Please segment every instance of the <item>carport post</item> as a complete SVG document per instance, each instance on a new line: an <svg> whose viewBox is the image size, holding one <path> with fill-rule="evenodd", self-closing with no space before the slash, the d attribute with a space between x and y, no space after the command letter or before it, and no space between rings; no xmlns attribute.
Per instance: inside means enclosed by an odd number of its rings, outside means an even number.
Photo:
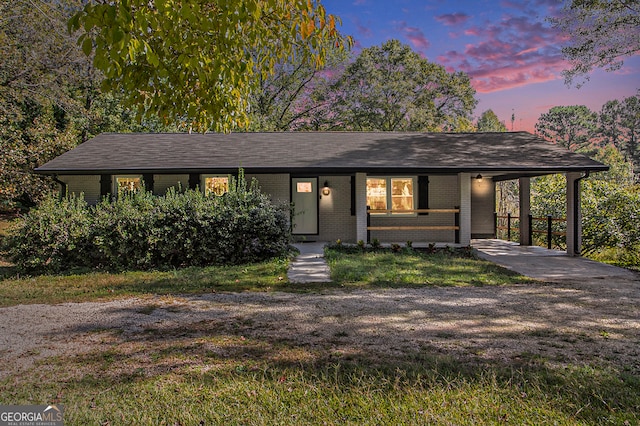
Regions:
<svg viewBox="0 0 640 426"><path fill-rule="evenodd" d="M566 189L567 221L566 238L567 254L571 256L580 256L581 244L581 237L582 227L581 220L580 181L584 176L576 172L567 172L566 177L567 186Z"/></svg>
<svg viewBox="0 0 640 426"><path fill-rule="evenodd" d="M356 241L367 241L367 206L366 183L366 173L356 173L355 178L355 188L356 234Z"/></svg>
<svg viewBox="0 0 640 426"><path fill-rule="evenodd" d="M459 214L459 243L463 246L469 246L471 238L471 180L472 178L470 173L459 173L458 177L459 181L459 197L460 195Z"/></svg>
<svg viewBox="0 0 640 426"><path fill-rule="evenodd" d="M531 237L528 231L530 228L530 177L521 177L519 181L519 243L523 246L531 246Z"/></svg>

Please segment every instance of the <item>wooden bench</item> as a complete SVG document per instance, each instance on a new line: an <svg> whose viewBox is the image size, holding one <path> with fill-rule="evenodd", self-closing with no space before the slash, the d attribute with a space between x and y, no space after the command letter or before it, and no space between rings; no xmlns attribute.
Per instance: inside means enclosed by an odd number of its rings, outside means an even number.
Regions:
<svg viewBox="0 0 640 426"><path fill-rule="evenodd" d="M383 210L371 210L367 207L367 238L368 242L371 240L370 235L370 231L448 231L452 230L455 231L455 243L459 243L459 232L460 228L459 223L460 208L448 209L424 209L402 210L391 210L387 209ZM375 215L377 213L411 214L416 213L454 214L454 225L408 225L404 226L400 225L386 226L371 226L371 214Z"/></svg>

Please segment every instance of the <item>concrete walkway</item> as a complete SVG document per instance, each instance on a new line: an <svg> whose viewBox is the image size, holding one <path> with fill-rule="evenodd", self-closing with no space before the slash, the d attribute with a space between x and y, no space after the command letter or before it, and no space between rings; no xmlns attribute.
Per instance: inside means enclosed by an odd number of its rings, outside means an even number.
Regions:
<svg viewBox="0 0 640 426"><path fill-rule="evenodd" d="M578 281L590 279L622 279L636 281L640 281L640 274L631 271L626 269L590 260L585 258L568 256L565 251L553 250L535 246L521 246L516 243L499 240L479 240L472 240L471 245L478 250L479 257L495 263L526 276L546 281Z"/></svg>
<svg viewBox="0 0 640 426"><path fill-rule="evenodd" d="M526 276L550 282L559 281L571 281L578 282L593 279L622 279L632 281L637 281L640 287L640 274L626 269L609 265L584 258L568 256L565 251L551 250L536 246L521 246L517 243L493 239L471 240L471 244L478 252L479 257L492 262ZM324 257L324 242L310 242L293 244L301 252L293 261L288 272L289 281L293 283L308 283L331 282L330 271Z"/></svg>
<svg viewBox="0 0 640 426"><path fill-rule="evenodd" d="M293 245L301 252L293 261L288 272L288 278L291 283L308 283L331 282L330 271L328 266L324 258L324 242L310 242L306 243L298 243Z"/></svg>

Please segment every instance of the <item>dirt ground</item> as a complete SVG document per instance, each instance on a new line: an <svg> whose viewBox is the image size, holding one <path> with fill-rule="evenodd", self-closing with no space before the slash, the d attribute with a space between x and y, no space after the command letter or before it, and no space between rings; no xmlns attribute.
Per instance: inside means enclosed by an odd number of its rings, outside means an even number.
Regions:
<svg viewBox="0 0 640 426"><path fill-rule="evenodd" d="M307 350L320 349L344 356L363 354L384 357L406 353L425 352L473 359L480 362L508 365L538 360L555 365L574 364L598 364L640 374L640 279L593 279L579 282L539 283L499 287L433 287L417 289L392 289L371 291L331 292L322 294L266 293L215 293L196 296L153 297L144 299L129 299L99 303L73 303L54 305L23 305L0 309L0 357L3 363L0 378L11 376L31 367L35 361L58 355L70 355L108 349L116 345L136 340L141 333L159 343L169 336L210 333L223 329L246 337L284 343Z"/></svg>

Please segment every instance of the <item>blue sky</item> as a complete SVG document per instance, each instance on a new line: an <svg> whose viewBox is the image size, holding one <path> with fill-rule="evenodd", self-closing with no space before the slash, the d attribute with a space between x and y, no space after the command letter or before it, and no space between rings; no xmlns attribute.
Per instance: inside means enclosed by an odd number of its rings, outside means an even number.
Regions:
<svg viewBox="0 0 640 426"><path fill-rule="evenodd" d="M448 70L463 71L469 74L480 101L475 113L476 118L485 110L492 109L511 130L511 115L515 113L514 130L532 131L538 117L555 105L585 105L597 112L606 101L634 95L640 87L640 56L625 59L625 67L614 73L595 71L581 89L565 86L561 71L568 67L559 50L566 37L551 28L544 18L556 13L559 1L553 0L452 1L438 0L322 0L327 12L339 16L342 20L341 31L355 39L355 52L367 47L381 44L390 39L398 39L431 61L444 65Z"/></svg>

